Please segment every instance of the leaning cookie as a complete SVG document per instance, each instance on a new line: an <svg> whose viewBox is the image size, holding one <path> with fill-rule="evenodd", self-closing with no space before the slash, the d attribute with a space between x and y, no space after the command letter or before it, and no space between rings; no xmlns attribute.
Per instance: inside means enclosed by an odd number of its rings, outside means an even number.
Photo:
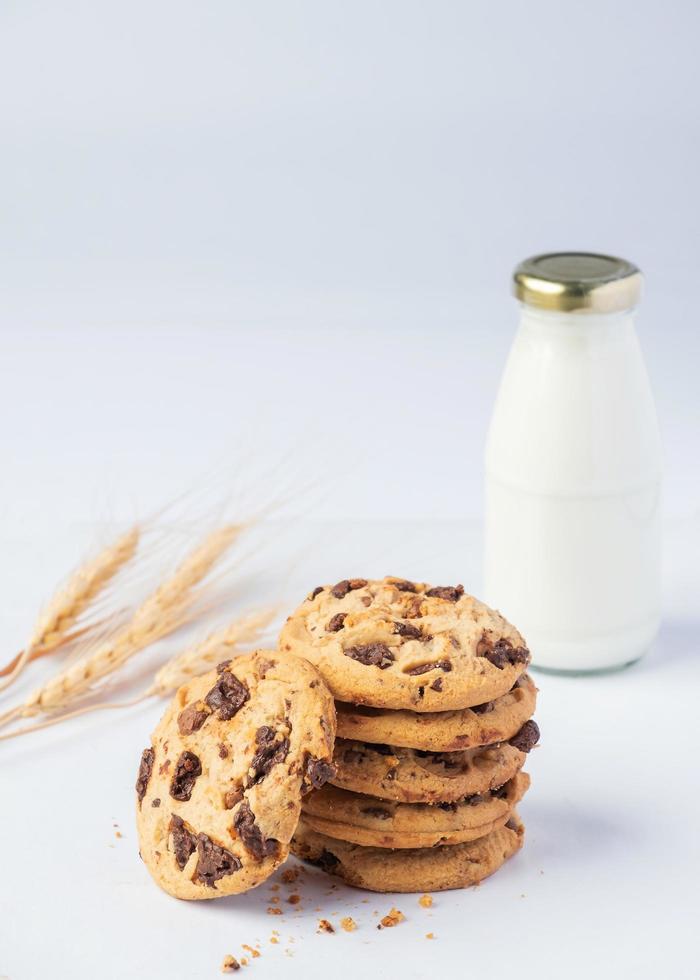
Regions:
<svg viewBox="0 0 700 980"><path fill-rule="evenodd" d="M143 751L137 782L137 823L141 856L155 881L169 894L183 899L208 899L245 891L261 883L286 859L300 812L302 795L313 787L319 788L333 772L331 762L335 732L335 713L332 697L313 666L293 656L267 651L259 651L225 663L180 688L153 734L151 747Z"/></svg>
<svg viewBox="0 0 700 980"><path fill-rule="evenodd" d="M528 675L523 675L516 682L512 690L493 701L460 710L426 713L403 710L386 710L341 702L336 702L338 737L440 752L452 751L507 740L516 734L535 711L537 688Z"/></svg>
<svg viewBox="0 0 700 980"><path fill-rule="evenodd" d="M529 787L530 779L528 774L520 772L501 787L482 794L473 795L454 803L423 804L394 802L354 793L329 785L309 794L301 807L306 827L333 838L363 845L390 848L415 848L458 844L477 839L504 825Z"/></svg>
<svg viewBox="0 0 700 980"><path fill-rule="evenodd" d="M351 886L378 892L426 892L461 888L476 884L493 873L523 845L524 828L517 815L513 814L506 824L478 840L452 846L398 850L364 846L337 840L311 830L302 817L293 839L291 849L296 856L342 879Z"/></svg>
<svg viewBox="0 0 700 980"><path fill-rule="evenodd" d="M436 587L389 577L381 580L345 579L333 586L319 586L287 621L280 634L279 649L302 656L316 665L337 700L383 708L430 712L459 709L482 704L508 693L531 660L522 636L500 614L466 593L461 585Z"/></svg>

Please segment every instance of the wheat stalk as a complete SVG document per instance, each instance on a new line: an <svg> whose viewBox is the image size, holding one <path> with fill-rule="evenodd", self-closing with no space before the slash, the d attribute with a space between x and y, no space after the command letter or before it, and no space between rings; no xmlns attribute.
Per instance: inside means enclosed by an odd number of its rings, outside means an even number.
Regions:
<svg viewBox="0 0 700 980"><path fill-rule="evenodd" d="M152 685L144 692L135 698L125 702L114 702L104 701L50 717L46 720L0 736L0 741L45 728L62 721L97 710L121 708L135 705L151 697L163 697L169 695L187 681L211 668L222 660L237 653L239 645L257 642L277 612L274 608L250 614L235 621L225 628L210 635L203 641L188 648L165 663L156 674ZM21 707L0 717L0 724L20 717L22 713Z"/></svg>
<svg viewBox="0 0 700 980"><path fill-rule="evenodd" d="M188 555L170 578L137 609L130 621L111 636L100 642L92 653L61 671L30 696L21 708L0 717L0 724L20 715L25 717L60 710L92 693L98 682L121 667L136 653L181 626L192 617L194 604L199 597L196 587L230 546L241 530L239 525L231 525L212 532L203 543Z"/></svg>
<svg viewBox="0 0 700 980"><path fill-rule="evenodd" d="M0 692L10 686L20 675L29 661L52 651L69 639L71 629L88 606L108 584L116 574L134 555L139 542L140 530L135 526L78 568L52 598L40 616L24 649L18 656L0 684Z"/></svg>

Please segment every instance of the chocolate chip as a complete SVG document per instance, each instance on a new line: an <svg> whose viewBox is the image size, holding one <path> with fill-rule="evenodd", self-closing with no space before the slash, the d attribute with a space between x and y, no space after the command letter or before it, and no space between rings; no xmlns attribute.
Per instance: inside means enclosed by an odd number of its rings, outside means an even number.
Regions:
<svg viewBox="0 0 700 980"><path fill-rule="evenodd" d="M452 663L448 660L441 660L420 665L419 665L407 671L406 673L412 676L418 676L435 669L440 669L446 672L450 672L452 669Z"/></svg>
<svg viewBox="0 0 700 980"><path fill-rule="evenodd" d="M271 771L272 767L284 761L289 751L290 743L288 738L282 738L276 741L276 734L273 729L268 726L261 726L256 733L256 744L258 748L251 761L250 770L247 784L248 788L258 783Z"/></svg>
<svg viewBox="0 0 700 980"><path fill-rule="evenodd" d="M367 585L367 580L358 578L348 580L342 580L335 585L331 590L331 594L338 599L342 599L351 591L359 589Z"/></svg>
<svg viewBox="0 0 700 980"><path fill-rule="evenodd" d="M181 801L187 801L191 798L192 790L197 778L202 772L201 762L197 756L191 752L185 750L177 760L175 771L170 786L170 795L175 799Z"/></svg>
<svg viewBox="0 0 700 980"><path fill-rule="evenodd" d="M216 881L237 871L242 867L242 862L238 857L214 842L205 834L199 833L196 838L196 844L198 856L198 861L195 873L195 878L205 885L213 888Z"/></svg>
<svg viewBox="0 0 700 980"><path fill-rule="evenodd" d="M217 674L222 674L230 665L232 661L229 659L219 663L216 667Z"/></svg>
<svg viewBox="0 0 700 980"><path fill-rule="evenodd" d="M355 646L345 650L344 654L354 660L362 664L376 666L383 670L389 668L394 661L394 656L390 649L385 644L377 642L369 644Z"/></svg>
<svg viewBox="0 0 700 980"><path fill-rule="evenodd" d="M362 808L360 812L369 816L382 820L390 819L392 815L390 811L382 807L374 806Z"/></svg>
<svg viewBox="0 0 700 980"><path fill-rule="evenodd" d="M452 646L456 649L461 649L461 645L459 641L454 635L450 635L449 639Z"/></svg>
<svg viewBox="0 0 700 980"><path fill-rule="evenodd" d="M442 684L443 680L441 677L437 677L430 686L433 691L440 692L442 691Z"/></svg>
<svg viewBox="0 0 700 980"><path fill-rule="evenodd" d="M415 750L416 757L424 758L435 764L439 764L449 768L453 768L461 765L461 759L454 757L456 753L446 752L448 753L439 752L435 752L424 750Z"/></svg>
<svg viewBox="0 0 700 980"><path fill-rule="evenodd" d="M422 613L421 609L422 603L422 596L416 595L405 609L405 617L414 619L417 618L422 618Z"/></svg>
<svg viewBox="0 0 700 980"><path fill-rule="evenodd" d="M272 839L265 839L252 811L246 800L240 806L235 816L233 824L244 845L254 856L258 860L263 860L265 857L275 855L278 850L279 842Z"/></svg>
<svg viewBox="0 0 700 980"><path fill-rule="evenodd" d="M337 770L334 765L324 760L308 756L306 762L304 776L301 789L302 793L306 793L312 788L319 789L327 782L336 775Z"/></svg>
<svg viewBox="0 0 700 980"><path fill-rule="evenodd" d="M233 809L238 802L242 799L244 794L243 789L240 787L227 791L224 795L224 805L226 809Z"/></svg>
<svg viewBox="0 0 700 980"><path fill-rule="evenodd" d="M151 805L154 809L160 807L161 803L161 802L160 798L154 798Z"/></svg>
<svg viewBox="0 0 700 980"><path fill-rule="evenodd" d="M324 848L316 859L312 863L328 873L331 873L334 868L340 863L338 858L331 852Z"/></svg>
<svg viewBox="0 0 700 980"><path fill-rule="evenodd" d="M372 596L367 595L360 598L364 606L369 607L372 603Z"/></svg>
<svg viewBox="0 0 700 980"><path fill-rule="evenodd" d="M213 711L218 711L218 717L222 720L230 720L249 699L249 692L246 686L231 673L225 670L220 676L216 683L205 697L205 701Z"/></svg>
<svg viewBox="0 0 700 980"><path fill-rule="evenodd" d="M435 805L442 810L448 812L456 812L457 808L457 803L440 802Z"/></svg>
<svg viewBox="0 0 700 980"><path fill-rule="evenodd" d="M319 586L319 587L314 588L314 589L308 597L309 601L311 601L319 594L324 591L324 587Z"/></svg>
<svg viewBox="0 0 700 980"><path fill-rule="evenodd" d="M471 706L470 710L477 714L484 714L489 712L493 710L495 706L493 700L485 703L478 705Z"/></svg>
<svg viewBox="0 0 700 980"><path fill-rule="evenodd" d="M402 592L406 592L415 593L419 590L415 583L407 580L401 580L399 581L395 581L391 583L393 587Z"/></svg>
<svg viewBox="0 0 700 980"><path fill-rule="evenodd" d="M464 594L464 588L461 584L454 587L434 587L424 593L428 597L438 598L452 602L457 602Z"/></svg>
<svg viewBox="0 0 700 980"><path fill-rule="evenodd" d="M384 778L389 781L394 781L396 778L399 770L395 767L387 771Z"/></svg>
<svg viewBox="0 0 700 980"><path fill-rule="evenodd" d="M338 613L331 618L325 628L327 632L337 632L343 628L344 623L347 613Z"/></svg>
<svg viewBox="0 0 700 980"><path fill-rule="evenodd" d="M218 752L219 758L224 759L228 757L229 753L227 746L223 743L219 743Z"/></svg>
<svg viewBox="0 0 700 980"><path fill-rule="evenodd" d="M394 622L393 627L393 632L403 637L418 639L422 639L422 632L420 628L407 623Z"/></svg>
<svg viewBox="0 0 700 980"><path fill-rule="evenodd" d="M503 669L507 664L529 663L529 651L523 647L514 648L510 640L503 638L498 639L495 643L484 634L479 641L476 648L477 656L482 656L499 669Z"/></svg>
<svg viewBox="0 0 700 980"><path fill-rule="evenodd" d="M512 664L521 663L529 663L530 658L530 654L528 649L524 647L516 647L511 651L510 659Z"/></svg>
<svg viewBox="0 0 700 980"><path fill-rule="evenodd" d="M513 746L521 752L527 753L538 743L540 736L539 728L535 721L531 719L525 723L517 733L509 740L509 744Z"/></svg>
<svg viewBox="0 0 700 980"><path fill-rule="evenodd" d="M183 870L189 858L196 848L196 837L186 827L181 817L172 814L169 826L169 830L173 839L173 848L176 862L180 870Z"/></svg>
<svg viewBox="0 0 700 980"><path fill-rule="evenodd" d="M177 722L179 731L181 735L189 735L198 730L199 730L209 715L209 712L198 707L196 703L192 703L183 710L178 716Z"/></svg>
<svg viewBox="0 0 700 980"><path fill-rule="evenodd" d="M256 665L257 673L260 678L265 678L268 672L272 669L277 666L277 661L258 657Z"/></svg>
<svg viewBox="0 0 700 980"><path fill-rule="evenodd" d="M497 799L504 799L507 797L509 784L506 783L498 787L491 790L491 796Z"/></svg>
<svg viewBox="0 0 700 980"><path fill-rule="evenodd" d="M135 787L139 804L141 803L146 793L153 767L155 756L155 751L151 748L145 748L142 753Z"/></svg>
<svg viewBox="0 0 700 980"><path fill-rule="evenodd" d="M479 804L483 801L483 797L479 794L472 794L464 798L463 803L470 806L474 806Z"/></svg>

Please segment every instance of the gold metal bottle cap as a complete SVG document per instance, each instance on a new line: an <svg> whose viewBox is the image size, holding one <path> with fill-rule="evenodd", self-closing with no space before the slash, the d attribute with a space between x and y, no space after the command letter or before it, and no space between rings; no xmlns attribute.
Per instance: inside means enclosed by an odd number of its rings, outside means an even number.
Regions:
<svg viewBox="0 0 700 980"><path fill-rule="evenodd" d="M637 305L641 289L642 274L636 266L626 260L601 254L568 252L537 255L527 259L517 266L513 275L513 292L518 299L527 305L551 311L586 313L609 313L627 310Z"/></svg>

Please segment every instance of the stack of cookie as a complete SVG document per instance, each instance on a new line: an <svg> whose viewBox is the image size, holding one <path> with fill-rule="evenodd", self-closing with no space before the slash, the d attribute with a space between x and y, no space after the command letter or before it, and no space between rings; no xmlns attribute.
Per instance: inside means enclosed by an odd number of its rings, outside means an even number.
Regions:
<svg viewBox="0 0 700 980"><path fill-rule="evenodd" d="M531 658L522 637L501 615L465 593L462 587L436 587L394 578L379 580L351 579L316 589L283 626L279 649L303 657L316 666L336 700L337 732L333 761L336 769L328 784L307 796L302 803L302 816L291 845L294 853L357 886L377 891L429 891L472 885L493 872L522 846L524 830L514 808L529 787L529 776L521 770L528 752L538 741L539 731L532 718L537 690L525 671Z"/></svg>

